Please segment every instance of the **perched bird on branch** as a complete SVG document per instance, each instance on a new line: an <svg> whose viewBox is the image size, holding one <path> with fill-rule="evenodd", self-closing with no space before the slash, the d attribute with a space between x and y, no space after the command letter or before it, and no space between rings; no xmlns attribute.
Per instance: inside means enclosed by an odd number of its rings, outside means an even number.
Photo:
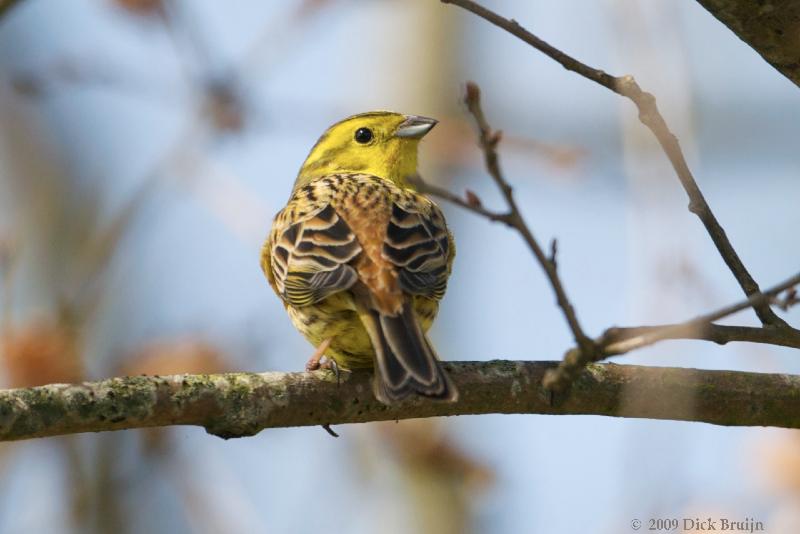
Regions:
<svg viewBox="0 0 800 534"><path fill-rule="evenodd" d="M437 314L439 301L444 295L455 252L454 242L439 208L406 180L417 173L417 151L420 139L436 125L435 119L376 110L353 116L331 126L316 143L299 172L286 207L277 214L262 252L261 265L272 287L284 303L293 323L317 349L306 368L317 369L323 354L331 365L349 369L375 367L375 396L387 405L414 394L451 401L457 400L458 393L447 374L442 370L435 352L425 334Z"/></svg>

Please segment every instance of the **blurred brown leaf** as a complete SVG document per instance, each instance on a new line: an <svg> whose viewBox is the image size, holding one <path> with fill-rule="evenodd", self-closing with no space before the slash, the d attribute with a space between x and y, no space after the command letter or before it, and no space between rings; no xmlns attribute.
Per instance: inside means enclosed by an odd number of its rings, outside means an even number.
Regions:
<svg viewBox="0 0 800 534"><path fill-rule="evenodd" d="M800 499L800 432L796 431L781 432L782 438L770 440L763 445L758 455L762 460L761 464L767 477L767 482L781 493L789 493Z"/></svg>
<svg viewBox="0 0 800 534"><path fill-rule="evenodd" d="M164 6L162 0L111 0L112 4L132 14L139 16L156 16L161 15L164 11Z"/></svg>
<svg viewBox="0 0 800 534"><path fill-rule="evenodd" d="M406 486L406 494L413 511L413 528L422 534L455 534L473 530L474 507L476 497L494 481L494 472L455 444L440 422L433 420L412 420L396 423L386 423L375 425L382 442L386 444L380 448L383 459L388 451L396 460L397 470Z"/></svg>
<svg viewBox="0 0 800 534"><path fill-rule="evenodd" d="M471 123L460 117L445 117L430 136L430 142L436 146L429 152L444 164L462 166L481 166L481 153L477 146L475 131ZM560 171L575 170L588 156L588 151L582 147L550 143L527 137L498 132L494 133L502 138L502 149L520 156L535 160L540 160Z"/></svg>
<svg viewBox="0 0 800 534"><path fill-rule="evenodd" d="M296 8L295 17L298 19L304 19L312 16L332 2L332 0L301 0L300 5Z"/></svg>
<svg viewBox="0 0 800 534"><path fill-rule="evenodd" d="M557 168L564 170L570 169L575 167L588 157L588 151L584 148L579 146L561 145L544 142L536 139L526 137L505 135L503 143L505 147L518 152L526 152L543 158L550 164Z"/></svg>
<svg viewBox="0 0 800 534"><path fill-rule="evenodd" d="M391 445L393 452L402 461L450 477L459 479L472 489L485 489L495 480L493 471L473 458L459 447L441 431L437 431L435 422L421 420L398 423L387 423L379 426L381 434Z"/></svg>
<svg viewBox="0 0 800 534"><path fill-rule="evenodd" d="M30 387L54 383L69 383L80 382L84 376L83 364L78 349L77 333L74 329L64 324L45 321L36 321L24 327L15 329L10 327L2 339L2 359L7 373L10 387Z"/></svg>
<svg viewBox="0 0 800 534"><path fill-rule="evenodd" d="M136 350L126 361L122 368L123 374L131 376L144 375L164 375L188 373L197 374L207 374L228 371L230 367L220 350L206 341L188 338L162 340L149 343Z"/></svg>

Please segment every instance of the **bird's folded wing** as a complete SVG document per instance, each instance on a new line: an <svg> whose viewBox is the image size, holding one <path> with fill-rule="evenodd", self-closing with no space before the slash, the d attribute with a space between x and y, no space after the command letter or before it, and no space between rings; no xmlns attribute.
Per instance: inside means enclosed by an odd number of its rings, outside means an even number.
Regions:
<svg viewBox="0 0 800 534"><path fill-rule="evenodd" d="M356 272L348 263L361 253L361 248L353 232L329 203L322 209L302 220L295 222L276 236L272 243L271 258L272 272L278 292L292 306L305 306L318 302L334 293L350 288L358 279Z"/></svg>
<svg viewBox="0 0 800 534"><path fill-rule="evenodd" d="M401 289L405 292L414 295L420 295L439 301L445 293L449 272L449 265L454 251L442 214L435 205L428 203L429 210L424 211L415 209L411 206L401 206L395 202L384 242L382 255L398 269L398 277Z"/></svg>

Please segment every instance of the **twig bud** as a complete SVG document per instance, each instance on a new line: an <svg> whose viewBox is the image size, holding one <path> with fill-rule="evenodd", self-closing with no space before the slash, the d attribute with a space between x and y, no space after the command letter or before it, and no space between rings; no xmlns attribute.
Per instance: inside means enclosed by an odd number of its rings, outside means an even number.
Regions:
<svg viewBox="0 0 800 534"><path fill-rule="evenodd" d="M478 196L470 189L466 189L465 194L467 204L472 207L477 208L482 208L482 202Z"/></svg>

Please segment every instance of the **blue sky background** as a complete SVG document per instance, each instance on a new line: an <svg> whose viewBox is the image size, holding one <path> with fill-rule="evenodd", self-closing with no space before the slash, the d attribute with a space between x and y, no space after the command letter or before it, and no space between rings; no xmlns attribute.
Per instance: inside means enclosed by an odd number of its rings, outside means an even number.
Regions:
<svg viewBox="0 0 800 534"><path fill-rule="evenodd" d="M298 2L175 2L173 37L157 22L120 11L111 2L27 0L0 24L0 104L6 126L25 123L70 191L100 191L104 216L108 218L151 176L157 181L112 266L109 291L86 346L91 377L108 376L129 352L151 339L197 335L223 347L234 369L298 371L312 349L292 327L257 266L260 245L310 146L328 125L349 114L381 107L442 119L420 148L426 175L458 192L470 188L493 207L500 199L484 171L458 102L465 79L479 82L490 123L521 143L501 146L504 168L529 223L542 243L558 237L560 272L587 332L598 335L605 327L682 320L742 298L738 288L688 204L676 178L628 102L572 73L485 22L434 1L326 1L299 17ZM655 93L667 121L680 139L697 180L748 268L765 287L798 271L800 212L800 91L694 2L612 0L561 2L485 1L580 60L614 74L634 74L642 87ZM593 417L497 416L450 419L435 427L494 475L494 483L470 498L470 527L477 532L627 532L633 518L711 516L751 517L766 522L769 532L797 532L800 511L770 474L769 458L787 442L800 447L790 432L758 428L722 428L706 424ZM413 532L419 529L398 460L372 425L341 427L336 441L317 428L268 430L253 438L225 442L192 428L173 428L175 454L169 462L141 459L133 435L78 437L78 448L89 460L106 440L119 440L120 496L131 513L130 532L217 532L221 525L242 532ZM540 270L515 233L451 206L443 205L459 249L453 276L432 337L444 359L558 359L570 345L569 333ZM65 524L66 511L61 451L53 439L15 445L0 483L0 532L55 531ZM619 363L800 373L797 351L763 346L670 342L620 358ZM227 135L213 130L202 110L202 83L235 75L245 103L245 128ZM15 286L15 321L49 313L31 266ZM0 230L13 231L32 200L2 186ZM583 153L574 165L560 166L525 139ZM210 518L190 522L180 512L183 495L193 494ZM13 83L27 77L45 81L48 89L33 97L14 91ZM7 143L0 151L0 170L31 169L15 163ZM57 73L63 63L82 66L74 80ZM752 313L741 313L730 322L755 325ZM797 309L785 317L800 324Z"/></svg>

